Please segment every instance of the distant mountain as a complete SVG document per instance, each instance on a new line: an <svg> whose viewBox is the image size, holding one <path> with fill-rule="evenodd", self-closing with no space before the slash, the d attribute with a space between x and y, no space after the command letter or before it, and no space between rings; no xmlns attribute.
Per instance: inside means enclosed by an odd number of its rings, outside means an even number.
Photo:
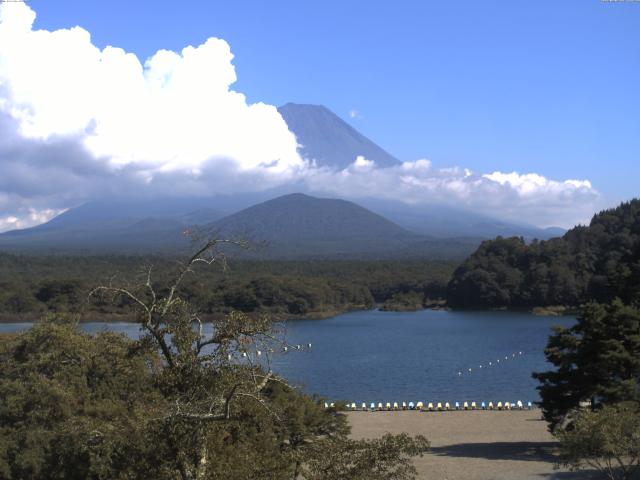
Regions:
<svg viewBox="0 0 640 480"><path fill-rule="evenodd" d="M305 158L314 159L321 165L343 169L354 162L359 154L383 167L397 165L402 162L397 159L360 133L330 110L321 105L287 103L278 109L290 129L295 135L300 145L299 152ZM439 205L425 206L412 206L399 202L371 199L358 201L364 206L386 217L403 227L417 233L441 238L458 237L470 237L493 238L497 236L522 236L528 239L536 238L545 239L564 234L565 230L561 229L544 230L531 225L510 223L463 209Z"/></svg>
<svg viewBox="0 0 640 480"><path fill-rule="evenodd" d="M170 251L187 247L189 243L182 233L186 226L209 223L223 217L224 213L208 206L203 199L191 198L167 198L163 199L120 199L112 201L94 201L69 210L46 223L32 228L7 232L0 235L0 249L14 251L64 252L77 253L112 252L127 253Z"/></svg>
<svg viewBox="0 0 640 480"><path fill-rule="evenodd" d="M257 252L232 253L239 256L255 258L389 258L396 257L463 258L476 248L480 238L435 239L408 231L387 219L354 203L345 200L317 198L302 194L289 194L257 204L221 218L216 210L205 207L185 213L196 205L188 202L180 202L172 208L161 208L162 200L144 208L136 202L128 209L120 203L93 202L71 210L44 225L28 229L0 234L0 250L48 253L171 253L184 252L189 248L190 242L183 232L187 229L199 230L221 238L251 239L260 247ZM148 211L156 216L143 217Z"/></svg>
<svg viewBox="0 0 640 480"><path fill-rule="evenodd" d="M248 208L213 223L209 227L223 237L252 238L259 242L266 242L266 246L260 251L261 256L281 258L330 258L344 257L354 258L375 256L384 257L462 257L478 245L480 239L461 239L444 242L410 232L385 218L352 202L336 199L318 198L298 193L279 197Z"/></svg>
<svg viewBox="0 0 640 480"><path fill-rule="evenodd" d="M374 199L364 199L359 201L360 204L386 217L404 228L416 233L439 238L466 237L489 239L499 236L508 237L514 236L523 237L528 240L535 239L547 239L563 235L567 230L557 227L545 229L523 223L519 224L503 221L471 211L444 205L410 205L397 201Z"/></svg>
<svg viewBox="0 0 640 480"><path fill-rule="evenodd" d="M353 163L359 155L363 156L367 159L375 161L377 165L385 167L400 164L399 160L394 157L359 132L331 111L324 106L303 104L288 103L278 108L278 110L290 129L295 135L300 146L299 151L302 156L311 160L316 160L318 165L334 167L342 169Z"/></svg>
<svg viewBox="0 0 640 480"><path fill-rule="evenodd" d="M222 195L212 192L209 198L120 198L90 202L72 209L37 227L0 234L0 250L52 252L116 252L136 253L142 251L174 252L188 247L189 243L182 233L185 227L195 226L218 229L226 233L251 233L257 239L272 244L266 255L279 257L384 255L399 256L460 257L474 249L481 240L501 236L522 236L528 240L534 238L545 239L563 234L563 229L540 229L532 225L510 223L462 209L438 205L408 205L402 202L370 198L358 200L359 205L339 199L320 199L300 194L290 195L297 186L289 185L267 191ZM381 166L398 165L399 161L323 106L288 103L278 109L297 138L302 155L317 161L319 165L344 168L361 155Z"/></svg>
<svg viewBox="0 0 640 480"><path fill-rule="evenodd" d="M338 254L357 254L374 251L386 251L419 239L419 236L404 229L384 218L351 202L334 199L321 199L302 194L290 194L273 199L248 208L213 223L210 227L222 236L250 237L268 244L266 251L269 255L288 256Z"/></svg>

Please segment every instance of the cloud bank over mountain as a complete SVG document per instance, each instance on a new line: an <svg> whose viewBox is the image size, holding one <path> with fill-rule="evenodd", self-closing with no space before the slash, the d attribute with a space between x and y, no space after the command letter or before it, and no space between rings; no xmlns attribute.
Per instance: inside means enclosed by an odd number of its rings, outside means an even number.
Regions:
<svg viewBox="0 0 640 480"><path fill-rule="evenodd" d="M249 104L243 94L230 88L237 81L231 49L223 39L211 38L198 47L188 46L180 52L160 50L143 62L133 54L113 46L100 49L92 44L90 33L80 27L53 31L33 30L35 12L24 3L6 2L0 4L0 231L40 224L65 209L89 199L128 194L210 195L220 193L260 191L294 184L298 190L350 198L377 197L409 202L453 204L496 215L543 225L559 224L567 226L590 217L600 196L587 180L552 180L536 174L501 173L475 173L463 168L436 168L426 159L382 167L360 156L347 168L330 168L298 155L296 138L274 106L261 103Z"/></svg>

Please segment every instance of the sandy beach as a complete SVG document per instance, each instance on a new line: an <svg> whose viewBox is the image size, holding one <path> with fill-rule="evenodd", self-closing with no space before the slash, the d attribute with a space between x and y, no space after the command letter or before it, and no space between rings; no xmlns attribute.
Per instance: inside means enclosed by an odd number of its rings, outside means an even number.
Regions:
<svg viewBox="0 0 640 480"><path fill-rule="evenodd" d="M439 480L541 480L552 479L563 480L592 479L599 478L592 472L569 472L566 468L554 469L556 444L538 410L528 411L467 411L433 412L400 411L396 412L349 412L348 416L352 429L352 436L356 438L376 438L387 432L394 433L406 432L412 435L421 434L427 437L431 443L431 452L415 460L420 479Z"/></svg>

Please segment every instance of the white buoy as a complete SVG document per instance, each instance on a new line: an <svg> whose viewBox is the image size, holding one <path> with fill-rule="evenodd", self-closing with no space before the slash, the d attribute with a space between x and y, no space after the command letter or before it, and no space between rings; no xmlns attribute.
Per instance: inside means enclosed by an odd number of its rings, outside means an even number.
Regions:
<svg viewBox="0 0 640 480"><path fill-rule="evenodd" d="M470 372L472 372L472 369L470 368L467 370Z"/></svg>
<svg viewBox="0 0 640 480"><path fill-rule="evenodd" d="M408 407L407 406L406 402L402 402L402 410L407 410Z"/></svg>
<svg viewBox="0 0 640 480"><path fill-rule="evenodd" d="M382 411L383 409L383 405L380 401L377 406L377 410Z"/></svg>
<svg viewBox="0 0 640 480"><path fill-rule="evenodd" d="M481 404L481 408L482 410L486 410L486 405L484 401L482 401Z"/></svg>
<svg viewBox="0 0 640 480"><path fill-rule="evenodd" d="M330 403L330 407L333 408L335 407L335 405L332 401L332 403Z"/></svg>
<svg viewBox="0 0 640 480"><path fill-rule="evenodd" d="M312 344L310 343L308 343L308 348L312 348Z"/></svg>
<svg viewBox="0 0 640 480"><path fill-rule="evenodd" d="M469 405L467 401L466 400L463 404L463 408L464 410L468 410L469 409Z"/></svg>
<svg viewBox="0 0 640 480"><path fill-rule="evenodd" d="M489 402L488 407L489 410L493 410L494 408L494 406L492 402Z"/></svg>
<svg viewBox="0 0 640 480"><path fill-rule="evenodd" d="M471 408L474 410L478 409L477 408L476 402L474 400L471 404Z"/></svg>
<svg viewBox="0 0 640 480"><path fill-rule="evenodd" d="M391 403L389 402L387 402L385 406L386 410L389 411L391 410Z"/></svg>
<svg viewBox="0 0 640 480"><path fill-rule="evenodd" d="M489 366L492 366L492 362L489 362Z"/></svg>
<svg viewBox="0 0 640 480"><path fill-rule="evenodd" d="M376 408L375 403L372 402L370 405L370 409L371 411L375 411Z"/></svg>
<svg viewBox="0 0 640 480"><path fill-rule="evenodd" d="M325 409L328 409L329 407L328 403L326 401L324 404Z"/></svg>
<svg viewBox="0 0 640 480"><path fill-rule="evenodd" d="M424 407L424 405L422 401L418 401L416 405L416 409L417 409L422 411Z"/></svg>
<svg viewBox="0 0 640 480"><path fill-rule="evenodd" d="M458 374L460 377L462 375L462 371L459 371Z"/></svg>
<svg viewBox="0 0 640 480"><path fill-rule="evenodd" d="M517 403L517 405L518 409L522 410L523 409L523 405L522 401L518 400Z"/></svg>
<svg viewBox="0 0 640 480"><path fill-rule="evenodd" d="M446 402L445 405L445 410L447 410L447 411L451 409L450 406L449 402Z"/></svg>
<svg viewBox="0 0 640 480"><path fill-rule="evenodd" d="M357 409L356 404L357 403L351 403L351 408L352 410L356 410Z"/></svg>
<svg viewBox="0 0 640 480"><path fill-rule="evenodd" d="M533 407L532 404L529 400L527 403L527 407L530 411Z"/></svg>
<svg viewBox="0 0 640 480"><path fill-rule="evenodd" d="M455 404L455 408L456 410L460 410L460 406L459 402L456 401Z"/></svg>
<svg viewBox="0 0 640 480"><path fill-rule="evenodd" d="M409 408L410 410L414 410L415 407L414 402L409 402Z"/></svg>
<svg viewBox="0 0 640 480"><path fill-rule="evenodd" d="M247 357L247 353L246 352L242 352L242 357Z"/></svg>
<svg viewBox="0 0 640 480"><path fill-rule="evenodd" d="M499 401L497 404L497 408L498 410L502 410L503 407L502 402Z"/></svg>
<svg viewBox="0 0 640 480"><path fill-rule="evenodd" d="M257 350L257 355L260 356L262 355L262 352L259 350Z"/></svg>
<svg viewBox="0 0 640 480"><path fill-rule="evenodd" d="M364 411L368 410L367 409L366 403L363 402L361 406L361 410Z"/></svg>
<svg viewBox="0 0 640 480"><path fill-rule="evenodd" d="M288 351L288 347L286 346L284 346L283 349L284 352L287 352Z"/></svg>
<svg viewBox="0 0 640 480"><path fill-rule="evenodd" d="M429 402L428 406L428 410L430 411L434 411L434 406L432 402Z"/></svg>
<svg viewBox="0 0 640 480"><path fill-rule="evenodd" d="M229 353L227 356L228 361L231 361L232 357L231 353L230 355Z"/></svg>
<svg viewBox="0 0 640 480"><path fill-rule="evenodd" d="M438 411L442 411L442 404L443 403L439 402L437 403L437 407L436 407Z"/></svg>

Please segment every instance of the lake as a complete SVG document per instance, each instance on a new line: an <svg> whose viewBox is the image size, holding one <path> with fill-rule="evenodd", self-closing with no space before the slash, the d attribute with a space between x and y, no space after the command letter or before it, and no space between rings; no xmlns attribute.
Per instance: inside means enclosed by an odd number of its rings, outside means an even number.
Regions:
<svg viewBox="0 0 640 480"><path fill-rule="evenodd" d="M537 383L531 376L531 372L549 369L543 353L552 325L569 326L575 322L575 317L544 317L518 312L456 312L425 310L416 312L357 311L322 320L300 320L286 323L286 340L292 344L312 344L312 348L278 355L273 360L274 370L311 393L317 393L331 400L342 399L359 403L406 401L440 402L487 401L535 401L539 399L536 389ZM83 324L83 328L90 332L106 329L124 332L135 338L139 330L137 324L95 322ZM0 331L15 331L30 327L29 323L0 324Z"/></svg>

